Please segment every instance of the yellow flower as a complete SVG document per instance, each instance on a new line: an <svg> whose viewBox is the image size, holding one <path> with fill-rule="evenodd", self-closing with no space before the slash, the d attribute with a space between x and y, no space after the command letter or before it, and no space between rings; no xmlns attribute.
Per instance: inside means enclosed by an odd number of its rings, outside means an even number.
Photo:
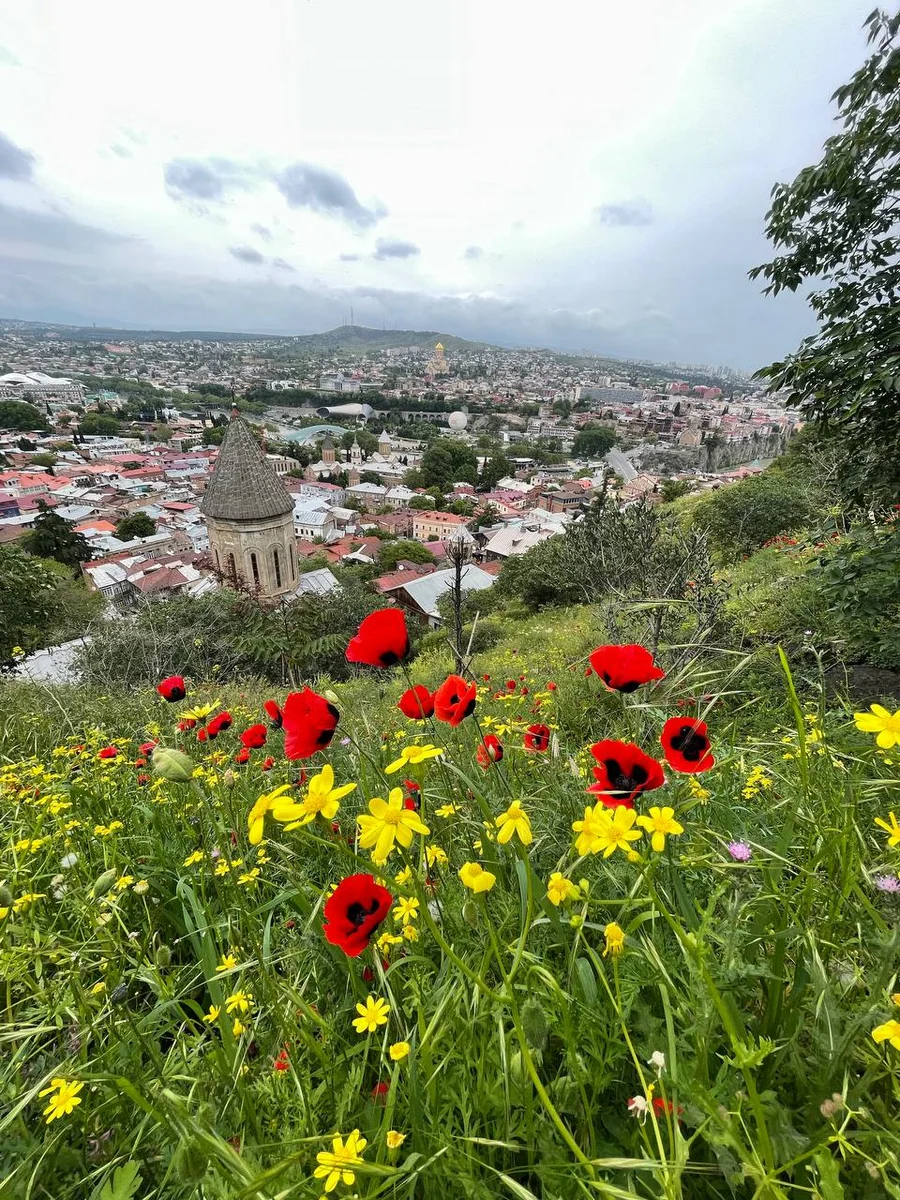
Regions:
<svg viewBox="0 0 900 1200"><path fill-rule="evenodd" d="M408 923L402 926L402 935L405 940L413 942L419 940L419 932L417 928L414 924Z"/></svg>
<svg viewBox="0 0 900 1200"><path fill-rule="evenodd" d="M410 1046L408 1042L400 1041L392 1044L389 1048L389 1055L392 1061L396 1062L400 1062L406 1059L410 1052Z"/></svg>
<svg viewBox="0 0 900 1200"><path fill-rule="evenodd" d="M412 745L404 746L400 751L400 756L384 768L385 774L393 774L407 766L416 766L426 761L444 755L444 749L430 745Z"/></svg>
<svg viewBox="0 0 900 1200"><path fill-rule="evenodd" d="M100 981L92 986L91 991L91 995L98 995L103 993L106 989L106 984L104 981Z"/></svg>
<svg viewBox="0 0 900 1200"><path fill-rule="evenodd" d="M40 893L25 893L14 901L12 908L17 914L26 911L36 901L45 897L46 894Z"/></svg>
<svg viewBox="0 0 900 1200"><path fill-rule="evenodd" d="M401 936L396 935L389 932L385 932L377 939L376 944L379 950L386 951L392 946L402 944L403 940Z"/></svg>
<svg viewBox="0 0 900 1200"><path fill-rule="evenodd" d="M217 1021L221 1012L221 1008L216 1005L211 1005L208 1012L203 1017L204 1022L211 1024Z"/></svg>
<svg viewBox="0 0 900 1200"><path fill-rule="evenodd" d="M245 1013L249 1012L253 1002L253 994L242 990L238 990L230 995L225 1002L225 1009L228 1014L238 1011Z"/></svg>
<svg viewBox="0 0 900 1200"><path fill-rule="evenodd" d="M451 802L436 809L435 810L435 815L442 818L449 818L457 813L457 807Z"/></svg>
<svg viewBox="0 0 900 1200"><path fill-rule="evenodd" d="M246 1026L242 1023L238 1017L235 1017L233 1022L232 1033L235 1038L240 1037L246 1030Z"/></svg>
<svg viewBox="0 0 900 1200"><path fill-rule="evenodd" d="M239 885L255 886L261 872L259 867L255 867L248 872L243 873L239 876L237 881Z"/></svg>
<svg viewBox="0 0 900 1200"><path fill-rule="evenodd" d="M687 778L688 785L691 796L703 802L709 799L711 793L700 784L695 775L689 775Z"/></svg>
<svg viewBox="0 0 900 1200"><path fill-rule="evenodd" d="M676 836L684 833L684 827L674 819L674 809L670 807L662 807L654 806L649 809L649 815L642 815L637 818L637 824L652 834L651 843L652 848L656 853L664 850L666 836Z"/></svg>
<svg viewBox="0 0 900 1200"><path fill-rule="evenodd" d="M204 857L203 851L195 850L185 859L183 865L188 867L203 861Z"/></svg>
<svg viewBox="0 0 900 1200"><path fill-rule="evenodd" d="M627 852L630 842L639 840L642 835L640 831L633 828L637 817L635 811L622 805L616 806L612 813L599 802L591 816L592 835L588 849L592 853L603 851L604 858L610 857L617 848ZM598 805L601 811L597 812Z"/></svg>
<svg viewBox="0 0 900 1200"><path fill-rule="evenodd" d="M390 1150L396 1150L405 1142L406 1135L392 1129L387 1131L386 1136L386 1144Z"/></svg>
<svg viewBox="0 0 900 1200"><path fill-rule="evenodd" d="M887 1040L894 1049L900 1050L900 1021L892 1019L872 1030L871 1035L874 1040L879 1044Z"/></svg>
<svg viewBox="0 0 900 1200"><path fill-rule="evenodd" d="M403 886L410 882L413 876L412 870L408 867L404 867L401 871L396 874L394 878L396 883L400 886Z"/></svg>
<svg viewBox="0 0 900 1200"><path fill-rule="evenodd" d="M201 722L219 707L219 700L212 704L200 705L178 714L179 719L184 721L191 720Z"/></svg>
<svg viewBox="0 0 900 1200"><path fill-rule="evenodd" d="M479 863L467 862L459 869L458 874L464 886L476 893L489 892L496 882L496 876L483 868Z"/></svg>
<svg viewBox="0 0 900 1200"><path fill-rule="evenodd" d="M889 812L889 823L881 818L875 818L875 824L887 831L889 835L888 844L891 848L900 845L900 826L894 812Z"/></svg>
<svg viewBox="0 0 900 1200"><path fill-rule="evenodd" d="M871 704L869 712L862 712L854 713L854 717L856 728L863 732L876 733L876 744L881 748L887 750L900 743L900 708L893 714L880 704Z"/></svg>
<svg viewBox="0 0 900 1200"><path fill-rule="evenodd" d="M352 1020L354 1027L359 1034L377 1032L378 1027L387 1023L390 1010L388 1003L382 998L369 995L365 1003L356 1004L356 1010L360 1015Z"/></svg>
<svg viewBox="0 0 900 1200"><path fill-rule="evenodd" d="M439 845L430 845L426 847L426 863L429 868L435 865L446 865L449 860L446 852Z"/></svg>
<svg viewBox="0 0 900 1200"><path fill-rule="evenodd" d="M579 887L559 872L552 872L547 887L547 897L550 902L558 907L567 901L577 899L580 894Z"/></svg>
<svg viewBox="0 0 900 1200"><path fill-rule="evenodd" d="M82 1102L79 1094L84 1086L84 1082L74 1081L68 1081L63 1078L53 1078L49 1087L39 1091L39 1097L49 1096L50 1098L43 1114L46 1119L46 1124L50 1124L54 1120L70 1114L76 1106Z"/></svg>
<svg viewBox="0 0 900 1200"><path fill-rule="evenodd" d="M339 800L357 788L357 784L353 782L334 788L334 773L332 767L326 763L319 773L310 779L306 796L300 804L292 803L286 800L280 802L273 807L273 815L276 820L291 823L286 825L286 831L290 831L313 821L319 815L328 820L334 819L340 806Z"/></svg>
<svg viewBox="0 0 900 1200"><path fill-rule="evenodd" d="M407 849L412 843L414 833L427 835L431 832L415 810L405 808L402 789L396 787L390 791L388 802L379 797L372 798L368 805L369 813L357 817L362 834L359 845L364 849L373 849L373 861L378 865L383 864L394 848L395 842Z"/></svg>
<svg viewBox="0 0 900 1200"><path fill-rule="evenodd" d="M216 969L217 973L228 971L234 969L237 965L238 960L235 954L230 952L222 955Z"/></svg>
<svg viewBox="0 0 900 1200"><path fill-rule="evenodd" d="M124 890L134 882L134 877L130 875L123 875L118 878L115 883L115 888L120 891Z"/></svg>
<svg viewBox="0 0 900 1200"><path fill-rule="evenodd" d="M354 1129L345 1139L336 1134L332 1140L332 1150L320 1152L316 1155L318 1164L314 1172L314 1178L325 1180L324 1188L326 1193L333 1192L340 1182L349 1187L354 1183L356 1177L353 1168L360 1165L363 1161L361 1155L367 1144L367 1140L361 1137L359 1129Z"/></svg>
<svg viewBox="0 0 900 1200"><path fill-rule="evenodd" d="M404 924L415 920L418 916L419 900L414 897L401 897L393 911L393 915L396 920L402 920Z"/></svg>
<svg viewBox="0 0 900 1200"><path fill-rule="evenodd" d="M617 956L622 952L625 939L625 934L621 927L615 922L611 922L606 925L604 930L605 940L605 948L603 952L603 958L608 955Z"/></svg>
<svg viewBox="0 0 900 1200"><path fill-rule="evenodd" d="M284 784L274 790L259 797L248 814L248 835L251 845L257 845L262 841L266 814L273 810L283 794L291 789L292 784Z"/></svg>
<svg viewBox="0 0 900 1200"><path fill-rule="evenodd" d="M499 831L497 839L500 844L505 844L511 840L514 834L517 834L522 844L527 845L531 843L533 838L529 817L522 808L521 801L516 800L511 803L506 811L496 818L495 824Z"/></svg>

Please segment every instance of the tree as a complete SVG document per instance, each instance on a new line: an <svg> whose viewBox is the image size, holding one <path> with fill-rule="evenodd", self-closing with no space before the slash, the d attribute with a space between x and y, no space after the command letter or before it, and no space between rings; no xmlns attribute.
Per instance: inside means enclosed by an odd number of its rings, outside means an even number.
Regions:
<svg viewBox="0 0 900 1200"><path fill-rule="evenodd" d="M350 449L355 439L358 443L365 458L369 457L378 450L378 438L367 430L361 429L355 431L351 430L343 434L339 444L346 450Z"/></svg>
<svg viewBox="0 0 900 1200"><path fill-rule="evenodd" d="M48 508L44 503L40 502L38 506L40 511L33 528L22 540L25 550L38 557L52 559L76 570L82 562L90 560L91 551L83 535L75 531L73 525Z"/></svg>
<svg viewBox="0 0 900 1200"><path fill-rule="evenodd" d="M365 470L360 473L360 482L381 485L383 481L380 475L376 472L369 470Z"/></svg>
<svg viewBox="0 0 900 1200"><path fill-rule="evenodd" d="M84 415L80 422L79 431L82 436L117 436L120 431L119 421L114 417L92 412Z"/></svg>
<svg viewBox="0 0 900 1200"><path fill-rule="evenodd" d="M55 465L57 461L57 455L51 452L34 453L29 461L29 465L33 465L45 468L52 474L52 469Z"/></svg>
<svg viewBox="0 0 900 1200"><path fill-rule="evenodd" d="M495 451L484 463L478 481L478 488L486 492L494 489L502 478L513 475L514 470L513 465L507 457L501 451Z"/></svg>
<svg viewBox="0 0 900 1200"><path fill-rule="evenodd" d="M116 528L115 535L119 540L128 541L138 538L151 537L156 531L156 525L149 515L143 512L137 512L121 519Z"/></svg>
<svg viewBox="0 0 900 1200"><path fill-rule="evenodd" d="M419 481L411 486L438 487L443 492L450 491L455 483L460 482L476 483L478 472L477 458L473 450L464 442L450 438L443 437L434 441L423 453L418 470L411 473Z"/></svg>
<svg viewBox="0 0 900 1200"><path fill-rule="evenodd" d="M811 521L820 511L813 496L786 473L771 470L750 477L737 484L723 488L702 499L693 511L693 521L696 526L708 529L714 546L724 557L733 559L752 552L776 536L800 529Z"/></svg>
<svg viewBox="0 0 900 1200"><path fill-rule="evenodd" d="M668 478L663 480L660 485L660 493L664 501L668 503L690 493L693 489L693 484L688 480L677 480Z"/></svg>
<svg viewBox="0 0 900 1200"><path fill-rule="evenodd" d="M156 441L162 443L168 443L172 437L172 430L167 424L161 423L154 426L153 432L153 436Z"/></svg>
<svg viewBox="0 0 900 1200"><path fill-rule="evenodd" d="M614 430L609 427L600 425L589 425L575 436L573 444L573 455L591 458L603 457L616 444L616 435Z"/></svg>
<svg viewBox="0 0 900 1200"><path fill-rule="evenodd" d="M432 553L421 543L411 540L398 539L394 541L384 542L380 546L378 554L378 565L384 571L393 571L399 561L404 560L420 564L427 564L435 561Z"/></svg>
<svg viewBox="0 0 900 1200"><path fill-rule="evenodd" d="M49 626L53 616L53 598L57 580L50 568L16 546L0 546L0 669L8 669L14 664L13 649L18 647L27 652L42 645L42 635Z"/></svg>
<svg viewBox="0 0 900 1200"><path fill-rule="evenodd" d="M33 432L45 432L48 428L47 419L34 405L25 402L12 400L2 400L0 404L0 429Z"/></svg>
<svg viewBox="0 0 900 1200"><path fill-rule="evenodd" d="M766 230L778 256L749 273L767 281L766 294L797 290L812 281L808 301L820 325L818 333L805 339L794 353L763 371L773 388L788 390L790 402L827 435L836 435L843 452L844 477L855 496L893 503L900 483L900 127L900 13L892 17L876 9L866 21L871 56L846 84L833 93L843 131L827 140L820 162L803 170L791 184L776 184Z"/></svg>

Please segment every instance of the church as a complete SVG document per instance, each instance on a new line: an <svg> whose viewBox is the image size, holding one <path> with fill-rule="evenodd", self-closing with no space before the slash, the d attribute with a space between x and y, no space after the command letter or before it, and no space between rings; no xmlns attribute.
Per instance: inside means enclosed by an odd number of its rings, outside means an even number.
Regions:
<svg viewBox="0 0 900 1200"><path fill-rule="evenodd" d="M208 527L210 551L216 569L227 581L243 581L264 600L282 600L297 590L298 575L294 528L294 499L276 474L248 427L235 410L219 452L218 459L200 506Z"/></svg>

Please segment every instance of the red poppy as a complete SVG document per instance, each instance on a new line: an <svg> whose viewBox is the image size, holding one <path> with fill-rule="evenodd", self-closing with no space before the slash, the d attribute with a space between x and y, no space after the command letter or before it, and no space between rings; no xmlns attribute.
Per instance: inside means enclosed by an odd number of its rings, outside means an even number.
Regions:
<svg viewBox="0 0 900 1200"><path fill-rule="evenodd" d="M598 648L588 657L591 666L608 690L630 693L646 683L664 678L665 672L655 664L651 653L642 646L635 644L626 645L606 645Z"/></svg>
<svg viewBox="0 0 900 1200"><path fill-rule="evenodd" d="M547 725L538 723L530 725L526 730L523 736L523 745L526 750L542 753L548 749L551 735L551 731Z"/></svg>
<svg viewBox="0 0 900 1200"><path fill-rule="evenodd" d="M389 912L393 899L392 894L384 887L376 883L371 874L355 874L342 880L324 905L325 926L324 933L327 941L338 946L350 957L356 957L367 947L372 936Z"/></svg>
<svg viewBox="0 0 900 1200"><path fill-rule="evenodd" d="M712 768L715 762L707 733L707 724L699 720L681 717L675 717L666 721L660 737L666 761L673 769L681 773L695 774L704 772Z"/></svg>
<svg viewBox="0 0 900 1200"><path fill-rule="evenodd" d="M275 759L268 755L260 765L263 771L270 771L275 764Z"/></svg>
<svg viewBox="0 0 900 1200"><path fill-rule="evenodd" d="M147 756L151 755L157 744L155 741L150 741L142 744L139 748L139 754L143 756Z"/></svg>
<svg viewBox="0 0 900 1200"><path fill-rule="evenodd" d="M413 793L418 792L421 790L418 782L408 779L403 779L403 787L409 792Z"/></svg>
<svg viewBox="0 0 900 1200"><path fill-rule="evenodd" d="M197 730L196 736L198 741L205 742L210 736L215 737L215 733L210 735L206 727L202 727Z"/></svg>
<svg viewBox="0 0 900 1200"><path fill-rule="evenodd" d="M249 748L245 746L243 746L234 757L235 763L244 764L250 760L251 752Z"/></svg>
<svg viewBox="0 0 900 1200"><path fill-rule="evenodd" d="M134 761L133 765L137 768L144 767L147 765L147 759L144 757L140 757Z"/></svg>
<svg viewBox="0 0 900 1200"><path fill-rule="evenodd" d="M420 811L420 798L417 790L407 795L405 795L403 800L404 808L411 811Z"/></svg>
<svg viewBox="0 0 900 1200"><path fill-rule="evenodd" d="M671 1114L674 1110L674 1105L672 1101L668 1101L660 1096L654 1096L651 1102L656 1114L661 1116L667 1113ZM676 1116L680 1116L683 1112L683 1107L679 1105Z"/></svg>
<svg viewBox="0 0 900 1200"><path fill-rule="evenodd" d="M389 1092L389 1083L384 1081L379 1081L373 1088L371 1094L372 1101L380 1101L386 1104L386 1098Z"/></svg>
<svg viewBox="0 0 900 1200"><path fill-rule="evenodd" d="M479 765L484 769L488 769L492 763L499 762L503 757L503 748L498 738L494 735L489 734L484 737L483 743L478 746L476 752L476 758Z"/></svg>
<svg viewBox="0 0 900 1200"><path fill-rule="evenodd" d="M432 716L434 712L434 697L426 686L419 684L405 691L398 702L398 707L404 716L412 720L424 720Z"/></svg>
<svg viewBox="0 0 900 1200"><path fill-rule="evenodd" d="M292 760L307 758L330 744L339 720L339 711L322 696L307 687L301 691L289 693L283 707L283 723L285 731L285 756Z"/></svg>
<svg viewBox="0 0 900 1200"><path fill-rule="evenodd" d="M177 702L183 700L186 695L186 691L184 679L179 675L172 675L161 681L157 686L158 693L168 702Z"/></svg>
<svg viewBox="0 0 900 1200"><path fill-rule="evenodd" d="M349 642L346 652L346 660L378 667L387 667L395 665L403 659L409 650L409 641L404 612L398 608L387 608L372 613L363 620L355 637Z"/></svg>
<svg viewBox="0 0 900 1200"><path fill-rule="evenodd" d="M490 680L490 675L488 674L484 674L483 677L483 681L485 682L489 682Z"/></svg>
<svg viewBox="0 0 900 1200"><path fill-rule="evenodd" d="M263 708L266 714L269 718L272 729L278 729L282 727L283 718L282 709L275 700L268 700L264 702Z"/></svg>
<svg viewBox="0 0 900 1200"><path fill-rule="evenodd" d="M145 773L141 773L137 775L137 780L138 785L142 786L146 786L150 781L150 776Z"/></svg>
<svg viewBox="0 0 900 1200"><path fill-rule="evenodd" d="M549 681L546 686L547 690L551 692L557 690L557 685L554 681Z"/></svg>
<svg viewBox="0 0 900 1200"><path fill-rule="evenodd" d="M520 695L525 696L529 694L529 690L527 687L523 686L520 690Z"/></svg>
<svg viewBox="0 0 900 1200"><path fill-rule="evenodd" d="M597 782L589 786L586 790L597 795L604 805L611 807L622 805L633 809L635 798L644 792L654 790L665 783L665 778L660 762L645 754L636 744L613 740L605 740L590 746L591 752L600 766L593 768L593 773Z"/></svg>
<svg viewBox="0 0 900 1200"><path fill-rule="evenodd" d="M179 732L184 732L193 729L196 725L196 720L192 718L182 720L178 723L177 728Z"/></svg>
<svg viewBox="0 0 900 1200"><path fill-rule="evenodd" d="M101 749L98 754L99 758L105 760L117 758L119 751L117 747L112 744Z"/></svg>
<svg viewBox="0 0 900 1200"><path fill-rule="evenodd" d="M290 1069L290 1063L287 1049L285 1048L280 1051L273 1063L273 1070L281 1072L286 1071Z"/></svg>
<svg viewBox="0 0 900 1200"><path fill-rule="evenodd" d="M250 749L257 749L261 748L265 745L267 737L267 729L265 725L260 722L249 727L241 733L240 738L242 745Z"/></svg>
<svg viewBox="0 0 900 1200"><path fill-rule="evenodd" d="M506 689L509 691L514 691L516 688L516 683L513 679L506 680Z"/></svg>
<svg viewBox="0 0 900 1200"><path fill-rule="evenodd" d="M232 723L232 718L230 713L224 711L216 716L207 723L207 731L209 738L214 739L220 733L225 731L231 727Z"/></svg>
<svg viewBox="0 0 900 1200"><path fill-rule="evenodd" d="M458 675L450 674L434 694L435 714L438 719L455 727L474 711L477 698L477 689L474 682L470 685Z"/></svg>

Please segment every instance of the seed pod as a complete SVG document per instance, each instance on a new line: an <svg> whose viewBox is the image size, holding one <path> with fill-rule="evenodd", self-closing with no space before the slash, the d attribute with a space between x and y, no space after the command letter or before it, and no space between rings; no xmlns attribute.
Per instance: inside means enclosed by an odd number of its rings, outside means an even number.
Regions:
<svg viewBox="0 0 900 1200"><path fill-rule="evenodd" d="M469 899L462 905L462 914L467 923L475 929L478 925L478 910L476 905L473 900Z"/></svg>
<svg viewBox="0 0 900 1200"><path fill-rule="evenodd" d="M118 870L115 868L110 868L98 877L93 886L92 891L92 898L98 899L107 894L113 886L118 876Z"/></svg>
<svg viewBox="0 0 900 1200"><path fill-rule="evenodd" d="M172 954L170 948L164 944L158 947L155 954L155 962L158 967L164 969L170 966L172 958Z"/></svg>
<svg viewBox="0 0 900 1200"><path fill-rule="evenodd" d="M532 997L524 1003L521 1014L522 1024L528 1044L535 1050L543 1050L546 1045L548 1034L548 1026L546 1017L539 1001Z"/></svg>
<svg viewBox="0 0 900 1200"><path fill-rule="evenodd" d="M152 764L154 772L163 778L172 782L186 783L191 781L195 765L192 759L186 754L179 750L158 746L154 750L152 756Z"/></svg>

